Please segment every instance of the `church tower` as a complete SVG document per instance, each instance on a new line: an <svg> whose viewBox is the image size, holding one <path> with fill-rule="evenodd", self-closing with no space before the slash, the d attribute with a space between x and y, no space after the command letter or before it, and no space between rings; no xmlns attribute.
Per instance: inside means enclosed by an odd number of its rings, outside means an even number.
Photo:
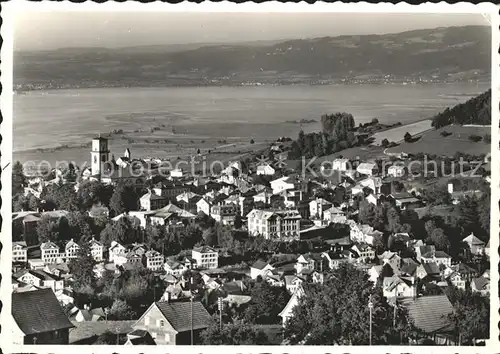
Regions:
<svg viewBox="0 0 500 354"><path fill-rule="evenodd" d="M92 175L100 175L104 170L104 163L108 162L109 156L108 143L108 139L99 136L92 140L91 161L91 167Z"/></svg>

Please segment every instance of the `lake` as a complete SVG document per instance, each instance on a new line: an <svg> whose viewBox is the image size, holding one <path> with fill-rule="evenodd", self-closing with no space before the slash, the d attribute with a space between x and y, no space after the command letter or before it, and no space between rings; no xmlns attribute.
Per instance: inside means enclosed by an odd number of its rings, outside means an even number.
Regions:
<svg viewBox="0 0 500 354"><path fill-rule="evenodd" d="M400 122L404 124L427 118L444 109L462 102L488 89L490 84L459 84L413 85L389 84L385 85L277 86L232 87L140 88L116 88L37 91L14 95L14 124L13 149L14 155L33 149L80 145L99 133L108 133L116 129L148 135L151 127L162 125L165 135L183 134L190 137L218 137L238 139L252 137L273 139L279 136L296 136L302 126L283 122L305 119L314 119L319 122L303 126L304 131L320 130L319 120L322 114L343 111L353 114L356 124L367 122L376 117L383 123Z"/></svg>

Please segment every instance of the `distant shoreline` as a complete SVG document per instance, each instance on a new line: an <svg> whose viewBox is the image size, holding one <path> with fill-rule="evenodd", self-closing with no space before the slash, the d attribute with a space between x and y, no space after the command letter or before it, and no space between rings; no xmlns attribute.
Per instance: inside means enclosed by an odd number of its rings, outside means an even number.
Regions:
<svg viewBox="0 0 500 354"><path fill-rule="evenodd" d="M451 85L463 83L467 83L481 85L491 85L491 80L468 80L446 81L414 82L410 82L402 80L389 81L385 82L375 80L371 81L354 80L352 81L333 80L328 82L292 82L270 83L261 82L245 83L195 83L191 84L187 83L183 84L145 85L141 83L129 85L112 84L108 85L72 85L57 87L23 88L17 88L13 87L14 94L18 95L22 95L26 93L33 92L55 91L87 89L149 89L172 88L186 88L209 87L252 87L273 86L277 87L282 86L320 86L371 85L377 86L382 85L422 86L431 85Z"/></svg>

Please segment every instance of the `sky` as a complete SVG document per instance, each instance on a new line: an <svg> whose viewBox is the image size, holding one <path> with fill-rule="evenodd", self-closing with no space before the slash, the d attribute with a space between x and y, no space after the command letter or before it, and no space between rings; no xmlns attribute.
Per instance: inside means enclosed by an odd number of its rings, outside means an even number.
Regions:
<svg viewBox="0 0 500 354"><path fill-rule="evenodd" d="M14 50L45 50L69 47L121 47L143 45L156 45L198 43L230 43L261 40L291 39L330 36L395 33L415 29L470 25L489 25L488 21L479 14L399 14L381 13L377 14L331 13L212 13L205 12L177 13L142 12L138 13L115 12L25 12L18 15L15 20L14 37Z"/></svg>

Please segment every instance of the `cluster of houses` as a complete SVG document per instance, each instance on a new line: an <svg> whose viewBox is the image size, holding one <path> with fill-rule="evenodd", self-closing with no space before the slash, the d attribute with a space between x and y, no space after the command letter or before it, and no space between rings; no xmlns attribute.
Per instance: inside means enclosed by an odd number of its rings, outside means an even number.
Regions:
<svg viewBox="0 0 500 354"><path fill-rule="evenodd" d="M455 286L464 290L467 286L486 297L489 293L489 271L479 273L473 266L455 261L445 252L403 233L393 235L417 255L408 259L397 252L377 253L373 241L381 238L382 232L357 221L356 197L361 196L373 205L387 200L401 210L413 209L420 216L430 212L418 190L418 183L404 179L406 171L399 165L390 166L385 177L379 177L377 163L357 161L355 169L351 169L351 161L340 158L333 161L330 167L321 167L321 178L305 178L293 173L283 176L283 168L268 164L258 165L252 173L244 173L241 162L232 163L217 175L208 177L193 177L178 169L172 170L169 176L151 186L138 202L141 209L113 216L113 222L125 217L138 226L159 225L169 232L174 232L196 223L198 216L203 215L229 227L234 227L236 223L251 236L259 236L271 240L288 241L321 238L328 247L319 252L298 255L292 262L271 263L260 260L251 265L247 276L255 280L259 278L274 286L286 287L292 297L280 314L284 325L304 292L303 283L322 283L330 271L345 263L351 264L367 272L371 281L381 284L384 295L397 306L405 306L414 318L421 318L419 312L447 312L451 307L445 295L428 300L431 296L421 296L420 291L429 287ZM160 301L152 304L134 326L126 344L189 344L191 327L186 325L187 304L179 300L192 298L189 281L183 277L186 271L195 269L201 272L205 288L230 303L241 305L252 301L243 282L227 276L227 272L219 268L219 251L209 246L201 246L173 257L165 257L162 250L151 249L144 244L125 245L115 241L107 246L93 237L89 242L92 257L98 263L95 268L97 277L105 270L119 271L143 267L157 273L168 286ZM66 211L37 211L13 212L13 224L24 237L24 241L15 241L12 245L12 260L15 267L12 279L14 295L27 303L47 298L48 309L54 302L51 296L63 304L72 304L71 277L67 263L79 255L80 245L71 239L62 247L50 241L39 244L36 237L37 224L45 215L55 220L68 216ZM118 168L106 174L109 153L107 139L99 137L92 141L91 167L82 173L82 178L112 184L131 179L139 189L155 174L148 170L142 175L130 174L130 167L136 164L143 166L151 161L132 159L130 150L113 163ZM66 341L68 322L61 319L61 328L52 330L65 332L51 341L40 335L34 340L34 334L25 328L26 313L16 317L26 343ZM99 321L106 317L102 309L73 309L65 315L75 321ZM472 255L489 257L489 244L472 234L463 239ZM207 327L209 316L201 303L194 302L196 333ZM95 204L88 212L90 217L109 218L110 213L107 207ZM24 191L34 195L45 182L34 181ZM450 218L449 206L434 206L432 211ZM396 179L405 186L396 191L393 184ZM273 146L275 154L282 154L282 148ZM41 252L39 257L32 256L34 247ZM443 327L437 328L426 329L435 334ZM270 178L270 183L259 182L263 177ZM455 193L451 184L449 194ZM40 295L30 296L30 291Z"/></svg>

